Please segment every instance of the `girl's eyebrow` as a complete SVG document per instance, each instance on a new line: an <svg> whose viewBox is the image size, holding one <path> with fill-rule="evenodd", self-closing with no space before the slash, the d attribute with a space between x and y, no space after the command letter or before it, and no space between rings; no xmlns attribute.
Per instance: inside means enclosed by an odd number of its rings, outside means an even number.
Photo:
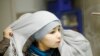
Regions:
<svg viewBox="0 0 100 56"><path fill-rule="evenodd" d="M56 27L52 29L60 28L60 25L56 26L58 27Z"/></svg>

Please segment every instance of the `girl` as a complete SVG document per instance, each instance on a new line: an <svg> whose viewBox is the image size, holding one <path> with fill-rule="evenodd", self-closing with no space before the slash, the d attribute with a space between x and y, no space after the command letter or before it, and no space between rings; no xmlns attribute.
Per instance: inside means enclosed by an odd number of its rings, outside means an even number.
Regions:
<svg viewBox="0 0 100 56"><path fill-rule="evenodd" d="M47 11L37 11L39 12L32 13L28 13L23 15L17 20L12 24L9 26L8 30L9 30L7 34L7 31L3 31L6 33L4 34L5 38L11 39L10 40L10 46L9 44L5 47L9 47L7 48L9 49L5 48L6 52L5 51L1 52L3 53L5 52L4 56L25 56L23 55L28 56L92 56L92 54L89 42L84 37L84 36L77 32L70 30L63 30L60 20L52 13ZM3 45L5 45L4 43Z"/></svg>

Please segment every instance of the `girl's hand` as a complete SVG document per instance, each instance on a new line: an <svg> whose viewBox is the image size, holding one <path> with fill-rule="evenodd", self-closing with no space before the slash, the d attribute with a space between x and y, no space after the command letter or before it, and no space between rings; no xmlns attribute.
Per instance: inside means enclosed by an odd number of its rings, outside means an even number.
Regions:
<svg viewBox="0 0 100 56"><path fill-rule="evenodd" d="M9 27L7 27L3 32L4 39L5 38L9 39L13 36L12 29Z"/></svg>

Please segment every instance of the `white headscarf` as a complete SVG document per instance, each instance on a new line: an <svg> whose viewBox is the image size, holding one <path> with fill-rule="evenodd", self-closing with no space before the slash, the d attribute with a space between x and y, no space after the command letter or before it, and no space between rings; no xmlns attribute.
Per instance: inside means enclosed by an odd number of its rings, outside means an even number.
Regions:
<svg viewBox="0 0 100 56"><path fill-rule="evenodd" d="M10 26L13 31L13 36L10 40L10 47L8 49L8 53L7 51L8 55L6 56L13 56L16 54L13 54L13 50L11 49L16 49L16 52L18 56L23 56L22 50L25 43L30 36L36 32L49 23L56 20L59 20L55 15L47 11L37 11L39 12L31 13L27 13L21 16L20 18L10 25ZM13 43L13 47L12 45Z"/></svg>
<svg viewBox="0 0 100 56"><path fill-rule="evenodd" d="M23 47L26 42L30 36L42 28L49 23L56 20L60 21L59 20L54 14L53 14L47 11L37 11L39 12L31 13L27 13L21 16L21 17L9 26L12 28L13 32L13 36L10 40L10 45L6 52L4 56L24 56L22 52ZM73 31L64 31L61 43L59 47L59 49L61 56L92 56L91 49L88 41L80 34ZM15 49L16 51L13 50Z"/></svg>

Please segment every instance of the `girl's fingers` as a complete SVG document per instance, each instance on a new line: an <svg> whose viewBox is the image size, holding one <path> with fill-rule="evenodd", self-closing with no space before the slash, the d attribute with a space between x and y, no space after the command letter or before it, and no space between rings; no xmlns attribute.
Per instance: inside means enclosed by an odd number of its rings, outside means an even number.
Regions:
<svg viewBox="0 0 100 56"><path fill-rule="evenodd" d="M13 36L12 29L9 27L5 29L3 33L4 37L9 39L11 39L9 38Z"/></svg>

